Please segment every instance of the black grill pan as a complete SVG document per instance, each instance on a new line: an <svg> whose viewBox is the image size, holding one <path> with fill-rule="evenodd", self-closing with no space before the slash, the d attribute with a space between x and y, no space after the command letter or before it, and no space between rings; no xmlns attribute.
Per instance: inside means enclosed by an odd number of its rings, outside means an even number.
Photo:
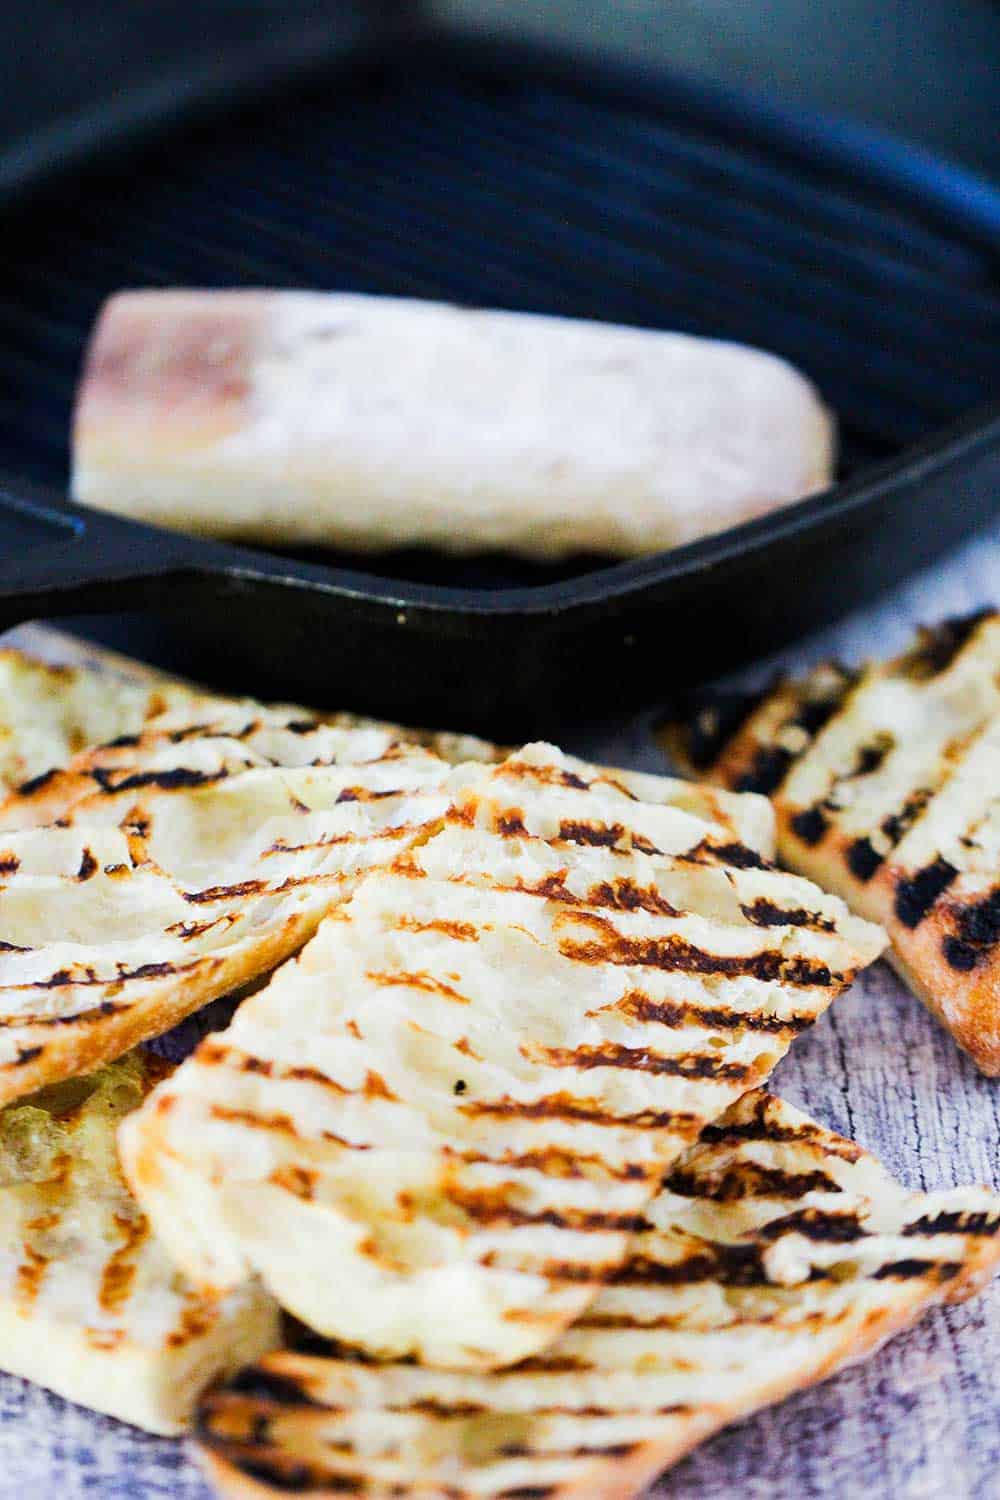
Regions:
<svg viewBox="0 0 1000 1500"><path fill-rule="evenodd" d="M424 29L394 28L379 38L360 26L301 57L233 60L177 98L166 90L132 100L0 165L6 229L0 249L0 466L11 478L0 506L0 626L37 615L114 614L96 633L219 686L482 728L513 738L627 710L766 651L862 602L994 515L1000 471L1000 237L1000 195L976 178L871 134L675 79L622 71L539 50ZM69 416L84 340L104 296L125 285L329 287L421 296L679 329L755 343L790 358L814 379L841 421L842 477L830 492L674 553L612 566L590 557L545 569L498 556L456 562L412 552L356 563L342 554L294 558L195 541L82 511L65 502Z"/></svg>

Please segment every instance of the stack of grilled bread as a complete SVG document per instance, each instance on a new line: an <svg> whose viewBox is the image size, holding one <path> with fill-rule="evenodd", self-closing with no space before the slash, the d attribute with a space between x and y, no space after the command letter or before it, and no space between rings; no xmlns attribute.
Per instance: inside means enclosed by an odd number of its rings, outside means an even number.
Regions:
<svg viewBox="0 0 1000 1500"><path fill-rule="evenodd" d="M543 743L507 752L473 739L211 695L113 662L54 669L11 652L1 658L4 798L0 806L0 1223L3 1229L0 1366L156 1432L194 1427L203 1464L223 1493L473 1497L628 1496L718 1427L840 1368L936 1303L969 1295L1000 1263L1000 1199L983 1188L911 1194L865 1153L765 1091L771 1069L888 941L856 902L775 865L775 808L761 794L589 765ZM175 1068L145 1046L218 997L238 993L236 1013Z"/></svg>

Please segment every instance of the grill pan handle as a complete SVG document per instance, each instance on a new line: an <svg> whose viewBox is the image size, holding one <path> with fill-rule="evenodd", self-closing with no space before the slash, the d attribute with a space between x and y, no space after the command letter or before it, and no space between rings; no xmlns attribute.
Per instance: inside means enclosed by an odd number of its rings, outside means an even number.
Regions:
<svg viewBox="0 0 1000 1500"><path fill-rule="evenodd" d="M230 558L230 549L88 509L54 494L35 489L18 480L0 480L0 630L38 617L167 607L173 610L194 606L208 588L217 593Z"/></svg>

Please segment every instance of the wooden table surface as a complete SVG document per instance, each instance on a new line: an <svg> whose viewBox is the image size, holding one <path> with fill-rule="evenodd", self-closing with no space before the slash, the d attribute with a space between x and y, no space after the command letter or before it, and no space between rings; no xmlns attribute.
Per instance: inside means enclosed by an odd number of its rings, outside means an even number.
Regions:
<svg viewBox="0 0 1000 1500"><path fill-rule="evenodd" d="M854 1500L1000 1500L1000 1287L999 1283L978 1299L954 1309L937 1310L866 1363L717 1437L664 1477L654 1494L666 1500ZM795 1045L775 1076L775 1089L820 1120L874 1150L899 1177L913 1187L930 1188L965 1182L1000 1183L1000 1084L983 1078L882 962L836 1003L819 1024ZM208 1492L179 1442L154 1439L70 1405L17 1379L0 1377L0 1495L65 1500L149 1500L158 1496L205 1500ZM912 626L1000 600L1000 527L868 611L785 656L789 664L802 664L836 652L850 659L902 647ZM665 769L645 723L620 734L582 737L567 748L646 769Z"/></svg>

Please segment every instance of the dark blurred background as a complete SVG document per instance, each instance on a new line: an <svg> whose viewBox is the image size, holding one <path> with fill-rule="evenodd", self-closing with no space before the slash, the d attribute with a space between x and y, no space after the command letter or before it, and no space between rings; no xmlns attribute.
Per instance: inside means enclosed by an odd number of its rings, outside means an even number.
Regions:
<svg viewBox="0 0 1000 1500"><path fill-rule="evenodd" d="M1000 179L1000 7L995 0L558 0L520 4L505 0L442 0L429 8L446 17L515 34L553 38L651 63L663 63L711 80L754 86L786 102L812 104L899 133ZM0 102L0 147L9 148L31 133L140 83L166 79L204 64L226 47L317 36L352 7L338 0L33 0L4 6L0 15L0 54L6 60ZM391 10L393 0L375 0Z"/></svg>

